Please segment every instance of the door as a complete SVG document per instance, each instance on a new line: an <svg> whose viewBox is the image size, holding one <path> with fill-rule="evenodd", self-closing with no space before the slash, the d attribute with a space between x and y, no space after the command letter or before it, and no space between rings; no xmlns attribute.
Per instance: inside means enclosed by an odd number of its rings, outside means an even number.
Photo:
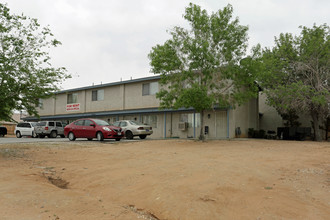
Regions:
<svg viewBox="0 0 330 220"><path fill-rule="evenodd" d="M90 120L85 120L84 125L83 132L84 130L84 136L88 138L92 138L96 137L95 127L96 125Z"/></svg>
<svg viewBox="0 0 330 220"><path fill-rule="evenodd" d="M127 129L128 123L125 121L121 121L119 127L121 127L123 132L125 133Z"/></svg>
<svg viewBox="0 0 330 220"><path fill-rule="evenodd" d="M22 123L21 131L21 135L26 135L24 136L31 135L30 131L31 129L31 125L28 123Z"/></svg>
<svg viewBox="0 0 330 220"><path fill-rule="evenodd" d="M84 132L85 134L83 127L84 129L84 121L86 120L80 120L74 123L74 128L73 126L72 131L76 137L77 138L84 137Z"/></svg>
<svg viewBox="0 0 330 220"><path fill-rule="evenodd" d="M57 132L59 135L63 135L64 133L64 129L61 122L55 122Z"/></svg>
<svg viewBox="0 0 330 220"><path fill-rule="evenodd" d="M227 112L225 111L217 111L216 114L216 138L227 138Z"/></svg>

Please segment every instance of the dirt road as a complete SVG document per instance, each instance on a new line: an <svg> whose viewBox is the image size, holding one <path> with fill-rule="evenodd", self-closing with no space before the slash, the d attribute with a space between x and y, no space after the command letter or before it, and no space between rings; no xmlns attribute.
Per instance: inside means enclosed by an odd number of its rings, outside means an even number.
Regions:
<svg viewBox="0 0 330 220"><path fill-rule="evenodd" d="M98 142L54 143L14 144L0 145L0 215L2 220L42 220L46 219L59 220L148 219L152 220L161 219L175 220L210 219L329 219L330 213L330 143L271 141L266 140L210 141L204 143L188 140L160 140L125 143L110 142L103 144Z"/></svg>

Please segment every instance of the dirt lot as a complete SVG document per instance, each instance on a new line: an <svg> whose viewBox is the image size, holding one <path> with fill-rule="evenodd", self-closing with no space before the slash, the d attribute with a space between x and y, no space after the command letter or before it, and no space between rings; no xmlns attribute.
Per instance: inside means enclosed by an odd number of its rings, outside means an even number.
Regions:
<svg viewBox="0 0 330 220"><path fill-rule="evenodd" d="M330 143L296 142L257 140L211 141L203 143L190 140L160 140L124 143L108 142L103 143L93 142L53 143L15 144L0 145L0 212L1 220L30 220L47 219L58 220L147 219L151 220L162 219L174 220L179 219L301 219L329 219L330 213Z"/></svg>

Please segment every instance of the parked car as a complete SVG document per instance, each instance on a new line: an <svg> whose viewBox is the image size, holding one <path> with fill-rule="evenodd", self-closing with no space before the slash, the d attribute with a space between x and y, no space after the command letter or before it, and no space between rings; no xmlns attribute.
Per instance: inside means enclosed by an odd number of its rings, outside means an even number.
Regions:
<svg viewBox="0 0 330 220"><path fill-rule="evenodd" d="M7 135L7 128L5 127L0 127L0 136L5 137L3 136Z"/></svg>
<svg viewBox="0 0 330 220"><path fill-rule="evenodd" d="M86 118L87 119L80 119L71 123L64 128L64 135L69 138L70 141L74 141L77 138L88 138L86 139L91 140L96 137L98 141L102 141L105 139L114 139L119 142L124 135L121 128L119 127L113 126L111 125L107 122L103 120Z"/></svg>
<svg viewBox="0 0 330 220"><path fill-rule="evenodd" d="M16 125L14 132L17 138L21 138L22 136L26 136L37 137L35 132L34 130L34 126L38 123L36 122L21 122Z"/></svg>
<svg viewBox="0 0 330 220"><path fill-rule="evenodd" d="M152 127L148 125L136 121L130 120L121 120L114 123L115 126L121 127L127 139L132 139L135 137L133 136L138 136L142 139L145 139L147 135L151 135L153 132Z"/></svg>
<svg viewBox="0 0 330 220"><path fill-rule="evenodd" d="M59 134L62 138L66 137L64 135L64 129L62 123L59 121L41 121L36 124L34 129L35 133L39 138L43 138L46 136L50 138L56 138Z"/></svg>

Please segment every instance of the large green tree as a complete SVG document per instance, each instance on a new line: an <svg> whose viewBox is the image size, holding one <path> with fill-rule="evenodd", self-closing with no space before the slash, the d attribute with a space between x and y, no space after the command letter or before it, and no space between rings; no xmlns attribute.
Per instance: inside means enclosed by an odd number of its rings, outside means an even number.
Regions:
<svg viewBox="0 0 330 220"><path fill-rule="evenodd" d="M329 70L330 64L330 43L329 26L325 24L318 26L315 25L311 28L305 27L301 27L301 32L299 36L294 36L290 33L282 34L277 38L275 38L275 46L272 48L265 48L262 52L261 65L263 66L260 76L260 83L265 89L269 103L275 107L281 115L293 111L299 114L303 113L311 115L316 141L322 140L320 127L329 115L330 109L330 74Z"/></svg>
<svg viewBox="0 0 330 220"><path fill-rule="evenodd" d="M9 8L4 4L0 3L0 120L11 120L12 110L24 110L33 115L37 115L36 107L39 103L39 99L50 97L54 92L58 90L58 86L60 82L70 76L66 72L65 68L53 68L50 62L49 49L60 44L59 40L56 40L48 27L41 27L37 20L29 18L23 15L19 15L11 14Z"/></svg>
<svg viewBox="0 0 330 220"><path fill-rule="evenodd" d="M200 6L190 3L186 9L183 18L189 22L190 29L186 29L181 27L175 27L170 31L171 39L167 40L164 44L153 47L149 55L151 70L153 73L161 75L161 88L157 96L160 100L160 108L172 108L176 109L182 107L188 108L192 107L201 114L201 124L200 139L204 139L203 124L203 117L204 111L218 106L227 108L244 102L248 99L257 95L257 89L252 76L250 59L241 60L246 51L248 37L247 33L248 27L240 25L238 18L233 18L233 7L230 5L209 15L206 10L202 10Z"/></svg>

